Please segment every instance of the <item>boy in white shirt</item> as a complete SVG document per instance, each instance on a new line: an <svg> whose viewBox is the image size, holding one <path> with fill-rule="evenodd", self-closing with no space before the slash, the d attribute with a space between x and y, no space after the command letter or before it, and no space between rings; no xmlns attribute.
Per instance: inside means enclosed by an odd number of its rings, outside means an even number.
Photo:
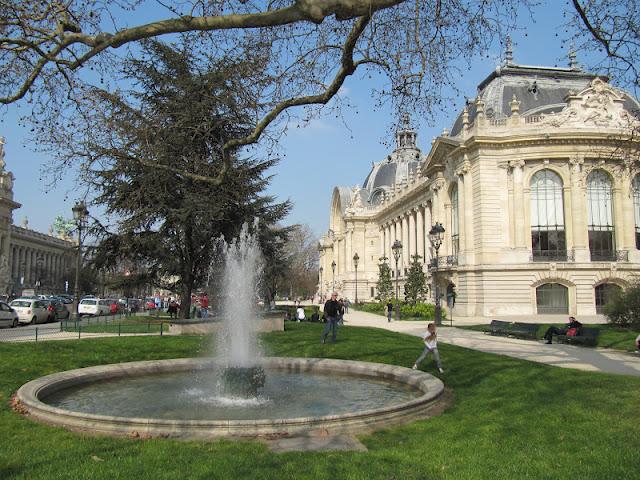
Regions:
<svg viewBox="0 0 640 480"><path fill-rule="evenodd" d="M434 323L429 323L427 327L427 331L423 337L425 345L425 349L419 357L414 364L412 368L417 369L420 362L430 353L432 353L438 369L439 373L444 373L440 360L440 358L437 346L437 338L436 327Z"/></svg>

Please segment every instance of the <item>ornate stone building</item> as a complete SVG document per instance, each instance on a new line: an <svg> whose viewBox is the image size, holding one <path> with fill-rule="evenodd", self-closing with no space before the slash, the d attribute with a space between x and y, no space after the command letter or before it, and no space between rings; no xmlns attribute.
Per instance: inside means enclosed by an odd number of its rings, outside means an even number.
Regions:
<svg viewBox="0 0 640 480"><path fill-rule="evenodd" d="M14 178L12 173L5 171L4 152L4 139L0 139L0 295L7 295L13 292L19 295L22 290L39 288L42 292L59 293L64 291L65 281L72 283L70 272L73 267L74 250L74 244L67 240L44 234L28 229L26 221L22 228L12 224L13 211L22 205L13 200L13 184Z"/></svg>
<svg viewBox="0 0 640 480"><path fill-rule="evenodd" d="M430 283L435 273L440 292L456 293L455 315L482 317L551 314L596 315L614 291L628 284L640 270L640 172L636 158L638 150L619 141L639 126L637 99L578 67L572 54L569 68L530 67L514 64L508 51L506 64L492 72L478 87L477 98L466 105L452 127L434 140L426 156L417 148L416 135L405 118L396 135L396 148L389 156L373 166L362 186L334 188L328 233L319 240L322 294L335 287L341 295L355 299L356 270L352 258L358 253L358 300L372 300L376 294L378 263L383 257L395 271L391 247L396 239L403 243L399 272L400 294L411 256L420 255ZM436 268L428 232L437 221L446 228Z"/></svg>

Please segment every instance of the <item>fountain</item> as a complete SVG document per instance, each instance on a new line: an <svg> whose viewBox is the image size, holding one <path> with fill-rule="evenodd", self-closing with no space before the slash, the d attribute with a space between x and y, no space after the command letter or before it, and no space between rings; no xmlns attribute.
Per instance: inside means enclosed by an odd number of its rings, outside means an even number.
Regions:
<svg viewBox="0 0 640 480"><path fill-rule="evenodd" d="M245 227L238 240L225 247L225 263L223 323L217 337L216 357L135 362L91 367L57 373L34 380L22 386L17 393L20 410L28 413L31 418L70 429L97 434L185 438L215 438L223 436L259 437L290 436L313 433L329 434L363 432L427 417L439 400L444 387L440 380L426 373L398 366L334 359L263 357L258 344L255 325L255 293L260 274L260 254L256 240Z"/></svg>

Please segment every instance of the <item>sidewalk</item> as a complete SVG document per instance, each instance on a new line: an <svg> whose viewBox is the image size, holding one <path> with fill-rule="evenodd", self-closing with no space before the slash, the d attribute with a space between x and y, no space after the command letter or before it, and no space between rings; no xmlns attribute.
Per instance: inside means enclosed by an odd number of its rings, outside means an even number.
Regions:
<svg viewBox="0 0 640 480"><path fill-rule="evenodd" d="M450 344L484 352L497 354L551 365L559 367L626 375L640 376L640 355L605 349L599 349L560 344L547 345L541 342L522 340L497 336L493 336L478 332L451 327L441 326L438 330L439 341ZM351 309L345 316L345 323L350 326L362 326L383 328L392 331L417 336L421 336L426 330L427 322L397 322L393 321L389 323L385 317Z"/></svg>

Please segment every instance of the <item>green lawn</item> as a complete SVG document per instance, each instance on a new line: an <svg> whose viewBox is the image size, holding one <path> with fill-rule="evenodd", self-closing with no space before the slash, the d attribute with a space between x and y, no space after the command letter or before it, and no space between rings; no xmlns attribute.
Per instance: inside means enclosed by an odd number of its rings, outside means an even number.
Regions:
<svg viewBox="0 0 640 480"><path fill-rule="evenodd" d="M77 332L79 328L82 333L119 333L123 334L130 333L160 333L161 328L166 332L169 328L168 322L170 321L169 317L159 319L152 316L132 316L128 317L122 316L107 316L103 317L85 317L81 323L70 321L62 322L62 330L70 332Z"/></svg>
<svg viewBox="0 0 640 480"><path fill-rule="evenodd" d="M442 416L360 437L370 451L272 454L263 444L245 441L187 442L168 440L138 440L88 437L39 424L10 411L8 400L21 384L40 376L62 370L112 362L183 357L201 355L211 342L201 337L166 337L155 336L92 339L21 344L0 344L0 478L45 479L328 479L637 479L640 462L640 378L585 372L558 368L477 352L444 344L439 347L446 373L440 376L456 397L453 405ZM286 331L263 336L264 349L271 355L343 358L411 366L421 349L420 339L376 329L342 327L335 345L319 345L321 325L288 323ZM433 362L423 366L433 373Z"/></svg>
<svg viewBox="0 0 640 480"><path fill-rule="evenodd" d="M608 348L625 351L635 351L635 341L640 331L626 328L622 328L615 325L607 324L584 324L585 327L594 328L599 330L596 347ZM541 324L537 332L537 338L542 339L547 329L552 325L563 328L564 324L556 323L558 324ZM488 327L488 325L471 325L469 326L457 326L459 328L477 331L482 331Z"/></svg>

